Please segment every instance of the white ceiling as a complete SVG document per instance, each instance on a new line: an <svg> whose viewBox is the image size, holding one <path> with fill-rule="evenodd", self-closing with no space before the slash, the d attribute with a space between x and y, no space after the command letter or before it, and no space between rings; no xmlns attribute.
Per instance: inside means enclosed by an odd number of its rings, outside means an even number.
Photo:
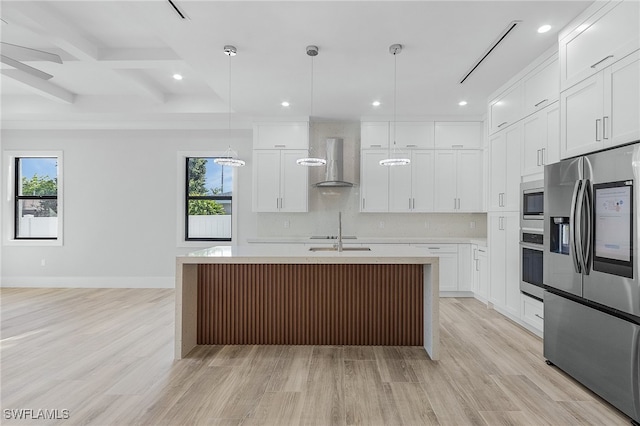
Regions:
<svg viewBox="0 0 640 426"><path fill-rule="evenodd" d="M397 57L397 117L457 116L480 117L485 111L488 96L557 41L558 32L592 1L199 1L173 0L191 19L181 20L167 0L123 1L55 1L1 0L2 41L60 54L64 64L30 61L25 63L55 76L49 81L28 79L19 71L2 65L2 117L5 124L14 120L87 120L148 119L227 123L229 71L231 65L231 109L239 119L310 116L311 58L305 54L306 45L318 45L320 54L313 60L313 118L320 120L357 120L363 117L390 117L393 113L393 82L394 60L388 49L391 44L400 43L405 47ZM462 85L458 82L512 20L523 21ZM230 59L222 52L224 44L236 45L239 54ZM551 24L552 30L544 34L535 32L541 24ZM171 78L176 71L184 75L182 82ZM284 99L292 104L288 109L279 105ZM383 104L375 109L370 102L380 100ZM458 106L459 100L467 100L468 106Z"/></svg>

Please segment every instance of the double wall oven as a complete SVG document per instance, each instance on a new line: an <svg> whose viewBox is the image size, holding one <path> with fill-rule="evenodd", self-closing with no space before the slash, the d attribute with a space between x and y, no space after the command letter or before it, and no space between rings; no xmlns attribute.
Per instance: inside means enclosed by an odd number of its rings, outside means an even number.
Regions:
<svg viewBox="0 0 640 426"><path fill-rule="evenodd" d="M520 223L521 234L520 245L520 274L521 278L520 291L539 300L543 298L543 290L544 226L544 180L521 183L520 210L521 214Z"/></svg>

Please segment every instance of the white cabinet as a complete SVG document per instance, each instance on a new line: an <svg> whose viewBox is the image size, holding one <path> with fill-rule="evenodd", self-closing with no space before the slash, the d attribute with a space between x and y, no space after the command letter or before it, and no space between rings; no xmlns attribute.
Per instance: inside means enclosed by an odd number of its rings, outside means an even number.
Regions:
<svg viewBox="0 0 640 426"><path fill-rule="evenodd" d="M394 136L395 136L396 149L401 149L434 148L434 122L396 122L395 124L392 122L389 127L389 145L393 148Z"/></svg>
<svg viewBox="0 0 640 426"><path fill-rule="evenodd" d="M309 143L309 122L266 122L264 123L253 123L253 149L308 149Z"/></svg>
<svg viewBox="0 0 640 426"><path fill-rule="evenodd" d="M563 91L619 60L640 47L640 2L633 0L626 1L596 2L575 20L559 35L560 79L560 86Z"/></svg>
<svg viewBox="0 0 640 426"><path fill-rule="evenodd" d="M434 129L435 147L441 149L482 149L482 140L483 122L435 122Z"/></svg>
<svg viewBox="0 0 640 426"><path fill-rule="evenodd" d="M489 103L489 134L493 134L513 124L522 118L522 85L517 83L495 99Z"/></svg>
<svg viewBox="0 0 640 426"><path fill-rule="evenodd" d="M489 257L490 269L489 301L499 308L507 312L516 318L520 318L519 259L519 212L504 212L502 213L489 213L488 218L488 241L491 252Z"/></svg>
<svg viewBox="0 0 640 426"><path fill-rule="evenodd" d="M630 55L561 93L561 158L567 158L622 144L640 139L640 50Z"/></svg>
<svg viewBox="0 0 640 426"><path fill-rule="evenodd" d="M387 148L389 145L389 122L361 122L361 149L368 149Z"/></svg>
<svg viewBox="0 0 640 426"><path fill-rule="evenodd" d="M434 147L434 122L361 122L361 149L375 149L393 147L394 137L397 149L428 149Z"/></svg>
<svg viewBox="0 0 640 426"><path fill-rule="evenodd" d="M439 261L439 286L440 292L458 291L458 244L429 244L427 245L416 245L416 247L424 249L430 256L438 257Z"/></svg>
<svg viewBox="0 0 640 426"><path fill-rule="evenodd" d="M473 247L473 265L472 263L473 285L472 290L479 299L486 301L488 297L489 283L488 248L475 245Z"/></svg>
<svg viewBox="0 0 640 426"><path fill-rule="evenodd" d="M524 100L523 102L524 116L527 116L537 111L550 105L554 102L558 100L560 90L559 87L559 62L556 54L542 64L529 75L523 82Z"/></svg>
<svg viewBox="0 0 640 426"><path fill-rule="evenodd" d="M389 167L381 166L378 162L388 157L388 150L385 149L379 150L361 150L361 163L360 168L361 172L360 197L360 212L387 212L389 208Z"/></svg>
<svg viewBox="0 0 640 426"><path fill-rule="evenodd" d="M410 165L404 166L388 167L389 171L389 212L432 212L434 209L434 150L411 150L407 152L411 160Z"/></svg>
<svg viewBox="0 0 640 426"><path fill-rule="evenodd" d="M479 212L483 210L482 201L483 192L482 175L483 152L479 150L435 150L435 211L442 212Z"/></svg>
<svg viewBox="0 0 640 426"><path fill-rule="evenodd" d="M308 168L295 164L297 159L308 154L307 150L270 150L253 150L253 157L254 166L253 173L253 191L252 206L254 212L308 212Z"/></svg>
<svg viewBox="0 0 640 426"><path fill-rule="evenodd" d="M503 130L490 138L489 170L489 211L515 211L519 210L519 187L521 179L520 166L520 154L522 135L522 125L519 123Z"/></svg>
<svg viewBox="0 0 640 426"><path fill-rule="evenodd" d="M458 291L462 291L471 292L473 288L473 269L472 244L458 244Z"/></svg>
<svg viewBox="0 0 640 426"><path fill-rule="evenodd" d="M543 173L544 169L544 165L554 163L560 161L560 118L559 103L556 102L551 105L524 119L522 124L523 132L523 140L521 152L521 175L524 176Z"/></svg>
<svg viewBox="0 0 640 426"><path fill-rule="evenodd" d="M544 309L543 302L523 294L521 294L521 301L522 305L521 310L521 319L530 326L539 332L543 332L544 326Z"/></svg>

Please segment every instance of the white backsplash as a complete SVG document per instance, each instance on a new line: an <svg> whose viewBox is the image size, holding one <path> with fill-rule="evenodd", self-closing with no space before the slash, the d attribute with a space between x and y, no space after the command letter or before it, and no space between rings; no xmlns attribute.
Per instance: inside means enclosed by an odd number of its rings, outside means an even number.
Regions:
<svg viewBox="0 0 640 426"><path fill-rule="evenodd" d="M325 139L329 137L339 137L344 139L343 154L344 163L343 180L354 183L353 188L320 188L310 187L309 192L309 213L257 213L257 237L291 237L321 235L338 235L338 212L342 211L343 235L354 235L362 237L467 237L487 238L486 213L359 213L360 191L359 183L360 129L360 122L312 122L310 129L310 144L314 154L322 156L325 152ZM309 179L310 184L324 180L324 167L311 167Z"/></svg>

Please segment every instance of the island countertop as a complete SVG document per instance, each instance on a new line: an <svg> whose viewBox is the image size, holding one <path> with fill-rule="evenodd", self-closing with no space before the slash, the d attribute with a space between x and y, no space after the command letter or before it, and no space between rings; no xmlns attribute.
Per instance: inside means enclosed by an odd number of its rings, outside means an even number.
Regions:
<svg viewBox="0 0 640 426"><path fill-rule="evenodd" d="M244 263L293 264L426 264L438 263L438 257L425 256L424 250L409 246L402 247L370 246L370 251L365 250L325 251L310 251L309 247L293 246L285 246L276 250L272 247L262 247L258 245L247 245L245 246L217 246L192 252L186 255L177 257L177 263L182 264Z"/></svg>
<svg viewBox="0 0 640 426"><path fill-rule="evenodd" d="M182 359L197 345L218 344L302 344L423 346L433 361L439 358L439 260L416 247L371 246L370 250L310 251L308 246L287 246L274 250L273 246L216 246L176 257L176 332L175 358ZM317 244L321 248L327 249L327 244Z"/></svg>

